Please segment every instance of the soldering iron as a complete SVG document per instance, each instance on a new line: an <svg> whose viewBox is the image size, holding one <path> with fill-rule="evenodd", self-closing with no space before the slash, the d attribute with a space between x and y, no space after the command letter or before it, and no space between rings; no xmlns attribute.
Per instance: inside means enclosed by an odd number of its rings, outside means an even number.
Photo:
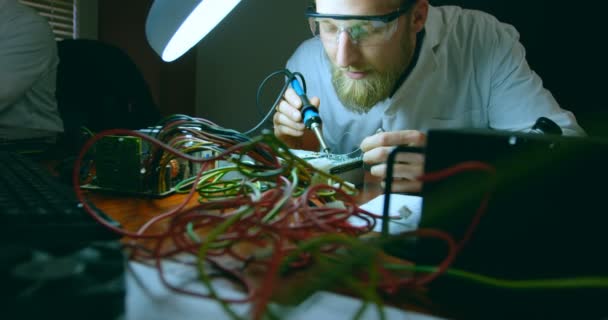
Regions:
<svg viewBox="0 0 608 320"><path fill-rule="evenodd" d="M319 115L318 110L315 106L311 104L307 96L301 86L297 78L293 78L291 82L292 87L300 98L302 102L302 107L301 111L304 124L306 128L312 130L317 138L320 144L321 150L326 153L330 153L330 150L324 140L321 130L322 121Z"/></svg>

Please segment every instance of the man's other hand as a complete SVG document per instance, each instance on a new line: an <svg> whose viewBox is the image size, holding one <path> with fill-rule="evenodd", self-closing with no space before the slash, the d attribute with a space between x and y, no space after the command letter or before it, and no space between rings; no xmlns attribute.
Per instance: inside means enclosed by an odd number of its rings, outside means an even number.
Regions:
<svg viewBox="0 0 608 320"><path fill-rule="evenodd" d="M391 151L397 146L402 145L420 147L426 145L426 135L420 131L410 130L404 130L400 131L386 132L377 133L364 139L360 146L363 153L363 161L367 164L371 165L371 175L383 178L383 188L387 169L386 161ZM417 153L410 153L404 152L396 155L393 171L392 192L420 192L422 187L422 183L416 179L423 174L424 166L424 155Z"/></svg>

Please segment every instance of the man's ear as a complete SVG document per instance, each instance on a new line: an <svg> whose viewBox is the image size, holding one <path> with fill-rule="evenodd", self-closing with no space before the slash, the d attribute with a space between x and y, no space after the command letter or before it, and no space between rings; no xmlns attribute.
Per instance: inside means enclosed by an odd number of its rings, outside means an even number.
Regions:
<svg viewBox="0 0 608 320"><path fill-rule="evenodd" d="M424 27L425 23L427 19L429 6L428 0L417 0L412 9L412 26L416 33L420 32Z"/></svg>

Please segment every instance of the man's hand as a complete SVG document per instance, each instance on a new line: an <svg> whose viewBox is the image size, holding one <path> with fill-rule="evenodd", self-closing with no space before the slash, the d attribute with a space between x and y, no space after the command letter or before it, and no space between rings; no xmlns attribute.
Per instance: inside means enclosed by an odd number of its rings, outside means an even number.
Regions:
<svg viewBox="0 0 608 320"><path fill-rule="evenodd" d="M378 133L368 137L363 140L360 147L363 152L363 161L371 166L371 175L380 177L384 180L386 176L386 162L389 154L397 145L420 146L426 145L426 135L421 132L413 130L402 130L404 131L384 132ZM422 183L416 179L423 174L424 166L424 155L416 153L404 153L396 154L393 172L392 192L417 192L421 191Z"/></svg>
<svg viewBox="0 0 608 320"><path fill-rule="evenodd" d="M302 106L302 102L300 98L290 86L285 92L282 99L277 106L273 119L274 130L274 134L291 148L302 148L305 129L302 119L301 110ZM316 107L319 108L320 101L318 97L311 97L309 102Z"/></svg>

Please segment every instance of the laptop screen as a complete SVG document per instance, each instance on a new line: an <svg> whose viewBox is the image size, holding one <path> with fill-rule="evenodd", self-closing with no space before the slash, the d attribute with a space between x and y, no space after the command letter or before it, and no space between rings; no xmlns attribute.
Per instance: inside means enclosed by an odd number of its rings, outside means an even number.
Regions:
<svg viewBox="0 0 608 320"><path fill-rule="evenodd" d="M453 267L497 277L518 278L594 275L606 274L608 263L604 257L608 216L607 202L608 164L608 141L588 138L473 130L432 130L428 133L425 168L426 173L435 172L468 161L475 161L493 166L495 173L479 170L460 172L433 182L425 182L423 189L423 205L420 227L440 229L449 233L458 241L463 237L485 196L492 189L488 204L470 238L453 263ZM421 238L416 249L417 263L435 265L446 256L445 244Z"/></svg>

